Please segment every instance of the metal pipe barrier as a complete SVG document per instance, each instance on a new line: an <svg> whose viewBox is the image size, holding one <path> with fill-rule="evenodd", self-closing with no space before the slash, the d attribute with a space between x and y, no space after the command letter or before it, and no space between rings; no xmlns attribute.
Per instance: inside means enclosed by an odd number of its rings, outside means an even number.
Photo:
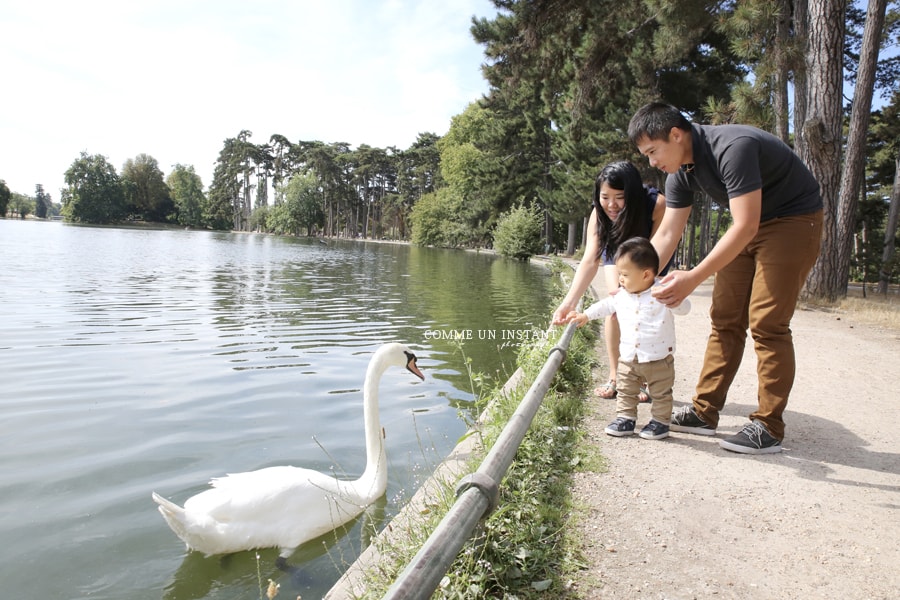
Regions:
<svg viewBox="0 0 900 600"><path fill-rule="evenodd" d="M550 350L546 362L488 454L475 472L464 477L457 486L457 499L422 547L384 596L384 600L429 599L451 565L481 520L486 517L497 507L500 482L508 470L555 375L565 358L577 326L570 322L557 344Z"/></svg>

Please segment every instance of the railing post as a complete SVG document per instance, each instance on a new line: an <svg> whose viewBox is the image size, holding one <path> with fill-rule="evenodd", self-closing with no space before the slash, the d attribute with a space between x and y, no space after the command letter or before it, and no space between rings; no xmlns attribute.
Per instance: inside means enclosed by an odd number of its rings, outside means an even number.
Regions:
<svg viewBox="0 0 900 600"><path fill-rule="evenodd" d="M479 521L490 513L496 506L500 482L505 475L560 365L564 361L576 327L570 322L557 344L550 351L543 367L476 472L462 479L457 489L458 498L419 551L384 596L385 600L429 599L452 563L474 531Z"/></svg>

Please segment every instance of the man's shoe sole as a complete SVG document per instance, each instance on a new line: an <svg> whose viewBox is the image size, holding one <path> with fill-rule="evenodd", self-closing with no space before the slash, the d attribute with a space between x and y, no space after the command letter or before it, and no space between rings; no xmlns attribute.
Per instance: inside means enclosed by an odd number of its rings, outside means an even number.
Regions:
<svg viewBox="0 0 900 600"><path fill-rule="evenodd" d="M768 454L779 453L783 450L781 444L760 448L748 447L743 445L735 444L723 439L719 441L719 444L723 449L738 453L757 455L762 454Z"/></svg>
<svg viewBox="0 0 900 600"><path fill-rule="evenodd" d="M716 435L716 430L705 427L695 427L672 424L671 423L670 428L671 431L686 433L709 436L712 436Z"/></svg>
<svg viewBox="0 0 900 600"><path fill-rule="evenodd" d="M619 431L615 430L605 429L605 433L612 436L619 437L625 437L636 434L634 430L623 431Z"/></svg>

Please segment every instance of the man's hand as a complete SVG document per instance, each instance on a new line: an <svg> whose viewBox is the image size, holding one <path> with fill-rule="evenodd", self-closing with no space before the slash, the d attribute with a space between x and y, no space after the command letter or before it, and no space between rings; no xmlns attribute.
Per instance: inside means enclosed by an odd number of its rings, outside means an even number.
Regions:
<svg viewBox="0 0 900 600"><path fill-rule="evenodd" d="M651 291L651 295L664 305L671 308L677 307L687 297L694 291L698 284L694 282L694 278L693 271L683 271L677 270L671 272L662 279L659 285L653 287Z"/></svg>

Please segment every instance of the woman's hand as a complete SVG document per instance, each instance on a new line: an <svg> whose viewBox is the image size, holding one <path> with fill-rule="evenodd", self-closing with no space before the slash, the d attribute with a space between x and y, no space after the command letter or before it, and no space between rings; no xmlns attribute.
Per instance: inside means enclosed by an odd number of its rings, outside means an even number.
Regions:
<svg viewBox="0 0 900 600"><path fill-rule="evenodd" d="M553 314L551 324L554 325L566 325L569 321L569 315L573 312L575 307L574 303L564 302Z"/></svg>

